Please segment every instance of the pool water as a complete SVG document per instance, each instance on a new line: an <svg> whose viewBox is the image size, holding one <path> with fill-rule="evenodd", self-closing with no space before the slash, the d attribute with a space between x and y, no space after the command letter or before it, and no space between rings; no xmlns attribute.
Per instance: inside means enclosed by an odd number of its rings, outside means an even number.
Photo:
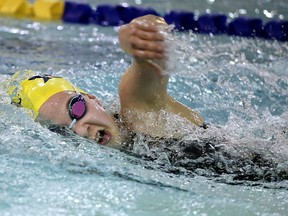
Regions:
<svg viewBox="0 0 288 216"><path fill-rule="evenodd" d="M118 48L117 28L88 25L75 25L58 22L40 22L33 20L4 18L0 17L0 24L0 215L118 215L122 216L167 215L175 216L196 215L287 215L288 209L288 62L288 43L224 36L196 35L190 32L173 33L173 46L178 49L170 49L169 72L171 76L169 87L169 93L188 106L199 111L211 126L206 130L196 128L192 125L182 125L185 138L178 142L169 142L161 140L147 140L138 134L133 149L127 152L100 146L90 141L75 135L63 136L54 133L33 120L26 110L12 106L6 93L6 82L16 71L28 69L66 77L82 88L100 97L104 102L104 106L113 112L119 105L117 94L119 79L132 60ZM288 4L284 1L246 1L232 4L227 1L185 1L181 4L171 1L127 1L135 6L148 5L163 13L173 8L180 9L189 8L200 13L208 10L233 15L241 13L268 19L263 11L267 10L275 18L287 18ZM184 124L172 118L167 120L168 125ZM105 2L89 0L88 3L95 5ZM159 144L150 146L153 142Z"/></svg>

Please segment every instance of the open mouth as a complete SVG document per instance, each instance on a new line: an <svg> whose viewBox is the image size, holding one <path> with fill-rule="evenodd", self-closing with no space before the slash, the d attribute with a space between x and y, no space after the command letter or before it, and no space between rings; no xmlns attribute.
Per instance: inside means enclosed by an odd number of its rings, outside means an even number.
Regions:
<svg viewBox="0 0 288 216"><path fill-rule="evenodd" d="M98 144L105 145L111 140L112 136L110 132L106 130L99 130L97 133L96 137L96 141Z"/></svg>

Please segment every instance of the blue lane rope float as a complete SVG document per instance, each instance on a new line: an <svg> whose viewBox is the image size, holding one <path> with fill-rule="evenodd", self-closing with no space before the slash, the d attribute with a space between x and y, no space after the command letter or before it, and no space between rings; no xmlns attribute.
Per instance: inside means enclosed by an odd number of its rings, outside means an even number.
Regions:
<svg viewBox="0 0 288 216"><path fill-rule="evenodd" d="M247 37L263 37L265 36L265 32L263 30L263 23L261 19L255 18L251 18L239 17L233 20L228 24L228 28L227 33L230 35L242 36Z"/></svg>
<svg viewBox="0 0 288 216"><path fill-rule="evenodd" d="M90 7L92 6L82 3L78 3L66 1L63 13L62 20L65 22L75 23L84 24L89 24L93 19L94 10Z"/></svg>
<svg viewBox="0 0 288 216"><path fill-rule="evenodd" d="M140 8L131 6L127 7L126 7L122 5L99 5L96 9L94 18L94 22L97 24L105 26L118 26L123 24L128 23L135 18L138 17L149 14L158 15L159 15L156 11L150 8Z"/></svg>
<svg viewBox="0 0 288 216"><path fill-rule="evenodd" d="M141 16L149 14L160 15L158 12L151 8L144 8L132 6L116 5L110 5L108 4L98 5L94 10L89 4L57 0L36 0L33 5L27 0L0 0L0 14L8 16L24 17L48 20L62 20L63 22L83 24L95 24L103 26L117 26L128 23L135 18ZM259 18L238 17L229 21L227 16L222 14L202 14L196 18L194 12L184 11L175 11L173 10L163 15L164 18L168 24L174 24L175 28L180 31L186 31L190 30L196 33L209 34L217 35L218 34L224 34L233 36L248 37L256 37L265 39L269 39L281 41L288 41L288 20L271 20L265 23Z"/></svg>

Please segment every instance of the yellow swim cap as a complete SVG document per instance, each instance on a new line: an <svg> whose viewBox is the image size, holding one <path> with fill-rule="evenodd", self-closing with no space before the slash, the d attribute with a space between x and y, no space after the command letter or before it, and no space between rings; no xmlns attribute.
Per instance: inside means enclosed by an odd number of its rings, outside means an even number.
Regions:
<svg viewBox="0 0 288 216"><path fill-rule="evenodd" d="M17 87L13 85L10 85L9 94L12 98L12 103L25 108L32 110L34 113L35 117L38 115L40 107L52 96L57 93L64 91L77 91L85 94L87 93L75 86L67 80L61 77L54 76L48 75L35 75L31 77L24 80L20 83L20 88L17 89ZM17 91L15 95L15 90Z"/></svg>

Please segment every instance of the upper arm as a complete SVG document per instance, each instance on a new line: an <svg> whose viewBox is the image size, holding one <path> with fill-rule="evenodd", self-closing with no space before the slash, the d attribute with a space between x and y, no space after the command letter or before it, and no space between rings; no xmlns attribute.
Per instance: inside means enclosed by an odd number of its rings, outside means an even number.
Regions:
<svg viewBox="0 0 288 216"><path fill-rule="evenodd" d="M170 112L177 114L182 117L185 118L193 123L198 126L204 126L205 124L205 122L203 118L199 113L192 109L188 107L176 100L170 96L168 96L167 103L167 111Z"/></svg>

